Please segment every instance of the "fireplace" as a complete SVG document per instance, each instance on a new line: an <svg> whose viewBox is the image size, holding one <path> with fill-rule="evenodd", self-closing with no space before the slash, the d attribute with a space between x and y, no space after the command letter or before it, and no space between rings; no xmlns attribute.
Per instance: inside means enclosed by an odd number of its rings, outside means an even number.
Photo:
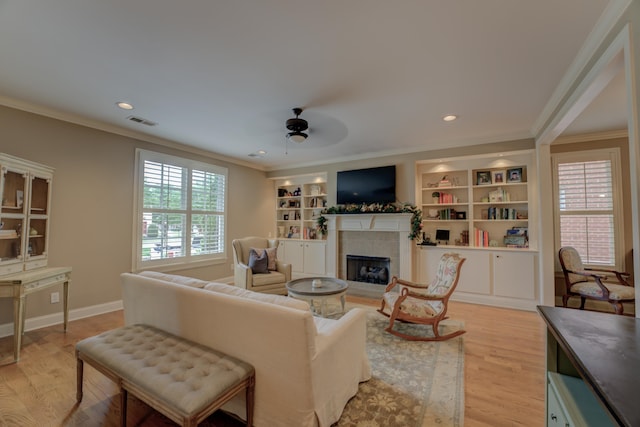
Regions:
<svg viewBox="0 0 640 427"><path fill-rule="evenodd" d="M373 284L386 285L389 281L390 258L386 257L377 257L357 255L352 255L346 254L347 268L347 280Z"/></svg>
<svg viewBox="0 0 640 427"><path fill-rule="evenodd" d="M326 215L328 220L327 247L327 262L326 267L327 275L340 278L347 279L347 254L354 254L374 257L389 258L391 264L387 266L388 280L394 275L412 280L412 242L408 237L411 230L411 214L401 213L403 214L348 214Z"/></svg>

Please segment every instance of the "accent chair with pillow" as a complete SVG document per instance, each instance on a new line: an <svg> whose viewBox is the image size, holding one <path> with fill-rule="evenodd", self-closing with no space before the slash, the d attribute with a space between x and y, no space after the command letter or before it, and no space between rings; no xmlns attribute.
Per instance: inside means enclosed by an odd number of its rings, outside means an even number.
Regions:
<svg viewBox="0 0 640 427"><path fill-rule="evenodd" d="M278 240L253 236L232 240L234 262L234 285L252 291L277 294L286 294L286 283L292 279L291 266L277 259Z"/></svg>

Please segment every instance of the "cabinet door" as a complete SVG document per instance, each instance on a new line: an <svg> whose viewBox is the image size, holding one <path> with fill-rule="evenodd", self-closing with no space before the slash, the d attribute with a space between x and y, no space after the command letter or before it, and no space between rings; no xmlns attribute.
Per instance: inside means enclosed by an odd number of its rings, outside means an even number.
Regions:
<svg viewBox="0 0 640 427"><path fill-rule="evenodd" d="M284 258L283 258L285 262L292 265L292 271L295 272L300 272L300 273L304 271L304 257L303 253L304 249L302 242L297 240L286 240L281 242L284 246Z"/></svg>
<svg viewBox="0 0 640 427"><path fill-rule="evenodd" d="M308 274L320 275L324 275L326 271L325 261L326 257L325 253L326 245L324 242L304 242L304 272Z"/></svg>
<svg viewBox="0 0 640 427"><path fill-rule="evenodd" d="M462 266L459 281L455 293L464 292L462 293L490 294L489 254L481 251L466 250L457 248L449 248L433 247L433 248L420 248L420 264L418 267L418 282L429 284L434 280L440 258L444 253L453 252L459 253L460 256L466 259Z"/></svg>
<svg viewBox="0 0 640 427"><path fill-rule="evenodd" d="M518 253L506 252L496 252L492 254L494 281L494 295L499 296L526 299L535 299L535 272L534 265L535 255L528 253Z"/></svg>
<svg viewBox="0 0 640 427"><path fill-rule="evenodd" d="M489 253L482 251L477 251L470 250L466 251L458 251L461 257L466 258L461 268L460 276L457 287L454 293L470 293L488 295L491 293L490 278L490 270Z"/></svg>
<svg viewBox="0 0 640 427"><path fill-rule="evenodd" d="M43 175L32 174L30 178L28 211L29 215L28 226L28 241L25 268L26 270L43 267L47 265L49 222L50 193L51 177Z"/></svg>
<svg viewBox="0 0 640 427"><path fill-rule="evenodd" d="M565 427L571 425L567 422L567 418L561 408L558 396L557 396L553 387L548 383L547 390L547 427Z"/></svg>
<svg viewBox="0 0 640 427"><path fill-rule="evenodd" d="M27 171L20 168L11 166L7 167L3 164L1 169L0 184L0 192L2 203L0 210L0 274L16 273L23 270L23 261L26 253L24 239L26 227L26 208L28 204Z"/></svg>

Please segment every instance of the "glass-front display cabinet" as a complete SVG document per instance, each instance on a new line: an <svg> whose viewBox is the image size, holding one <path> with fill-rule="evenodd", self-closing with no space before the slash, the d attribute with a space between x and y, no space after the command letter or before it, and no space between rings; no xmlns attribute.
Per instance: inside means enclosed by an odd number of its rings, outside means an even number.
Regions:
<svg viewBox="0 0 640 427"><path fill-rule="evenodd" d="M4 275L46 266L48 246L50 201L53 172L52 168L5 154L0 154L0 194L2 202L0 210L0 275Z"/></svg>

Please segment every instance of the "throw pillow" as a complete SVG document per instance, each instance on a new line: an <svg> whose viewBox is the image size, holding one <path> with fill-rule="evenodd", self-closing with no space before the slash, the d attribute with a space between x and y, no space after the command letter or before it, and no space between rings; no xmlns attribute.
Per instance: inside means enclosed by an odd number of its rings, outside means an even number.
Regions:
<svg viewBox="0 0 640 427"><path fill-rule="evenodd" d="M253 274L269 273L268 266L268 260L266 252L264 251L260 254L258 254L255 249L251 249L249 253L249 262L248 266L252 269Z"/></svg>
<svg viewBox="0 0 640 427"><path fill-rule="evenodd" d="M272 271L276 271L277 269L276 263L277 259L277 247L270 248L250 248L258 254L266 253L268 261L268 270Z"/></svg>

